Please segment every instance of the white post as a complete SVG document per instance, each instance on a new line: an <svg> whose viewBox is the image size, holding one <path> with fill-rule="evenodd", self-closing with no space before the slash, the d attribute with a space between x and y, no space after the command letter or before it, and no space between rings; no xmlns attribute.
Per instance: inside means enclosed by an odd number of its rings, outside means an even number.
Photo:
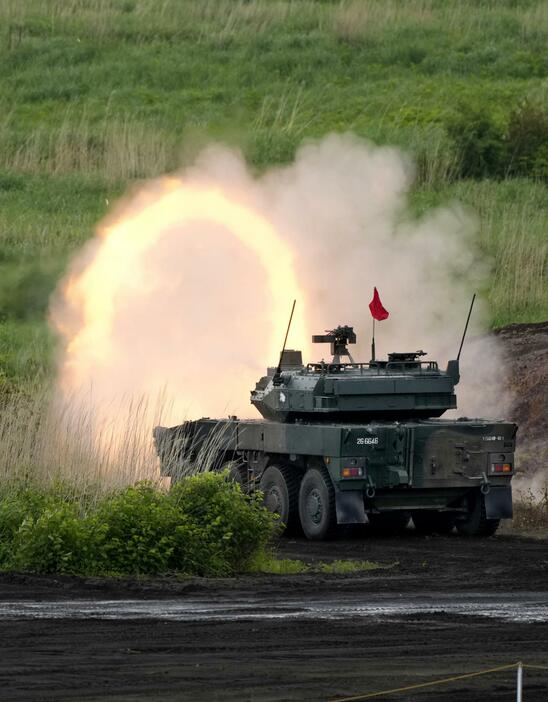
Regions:
<svg viewBox="0 0 548 702"><path fill-rule="evenodd" d="M517 687L516 702L522 702L522 693L523 673L523 669L522 662L520 661L517 668Z"/></svg>

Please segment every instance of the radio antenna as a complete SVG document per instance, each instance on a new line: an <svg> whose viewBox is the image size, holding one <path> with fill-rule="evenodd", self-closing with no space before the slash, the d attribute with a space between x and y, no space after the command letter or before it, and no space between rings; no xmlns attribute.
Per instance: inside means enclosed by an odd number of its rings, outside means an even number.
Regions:
<svg viewBox="0 0 548 702"><path fill-rule="evenodd" d="M472 311L476 295L474 292L471 302L466 322L457 357L457 361L460 361L460 356L463 346L467 331L468 326Z"/></svg>
<svg viewBox="0 0 548 702"><path fill-rule="evenodd" d="M287 328L280 356L279 361L274 377L276 379L280 377L283 357L285 350L286 345L291 324L296 303L294 299Z"/></svg>

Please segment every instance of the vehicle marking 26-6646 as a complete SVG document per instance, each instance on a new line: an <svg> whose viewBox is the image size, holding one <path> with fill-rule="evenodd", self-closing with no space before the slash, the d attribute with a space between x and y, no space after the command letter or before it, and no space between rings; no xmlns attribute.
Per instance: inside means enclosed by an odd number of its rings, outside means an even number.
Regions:
<svg viewBox="0 0 548 702"><path fill-rule="evenodd" d="M357 440L357 445L375 445L379 443L379 438L377 437L358 437Z"/></svg>

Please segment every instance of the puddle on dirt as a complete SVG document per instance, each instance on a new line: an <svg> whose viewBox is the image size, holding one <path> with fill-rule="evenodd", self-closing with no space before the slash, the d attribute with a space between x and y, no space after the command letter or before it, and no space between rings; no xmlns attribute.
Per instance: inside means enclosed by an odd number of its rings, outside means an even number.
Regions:
<svg viewBox="0 0 548 702"><path fill-rule="evenodd" d="M364 601L333 599L327 600L281 599L249 598L244 601L224 600L211 601L194 599L176 600L83 600L27 602L0 602L0 619L156 619L193 622L274 619L331 619L372 618L378 620L393 620L442 615L455 615L485 617L523 623L548 622L548 593L510 593L505 597L468 594L422 597L370 597Z"/></svg>

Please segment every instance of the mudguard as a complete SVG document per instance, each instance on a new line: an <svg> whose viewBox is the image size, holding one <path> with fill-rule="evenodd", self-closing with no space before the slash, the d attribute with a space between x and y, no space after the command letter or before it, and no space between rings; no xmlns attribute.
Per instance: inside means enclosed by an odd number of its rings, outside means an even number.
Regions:
<svg viewBox="0 0 548 702"><path fill-rule="evenodd" d="M486 515L486 519L511 519L513 515L512 496L511 485L506 486L492 486L487 494L484 495Z"/></svg>
<svg viewBox="0 0 548 702"><path fill-rule="evenodd" d="M363 495L361 491L336 491L335 495L336 501L336 515L338 524L367 524L369 521L365 512Z"/></svg>

